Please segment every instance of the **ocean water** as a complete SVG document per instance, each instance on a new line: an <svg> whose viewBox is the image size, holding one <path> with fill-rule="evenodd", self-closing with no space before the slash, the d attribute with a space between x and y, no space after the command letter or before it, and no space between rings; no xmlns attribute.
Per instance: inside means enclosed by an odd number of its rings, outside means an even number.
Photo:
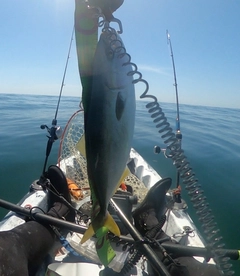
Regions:
<svg viewBox="0 0 240 276"><path fill-rule="evenodd" d="M182 147L190 165L201 185L219 228L225 244L227 248L240 249L240 238L239 234L240 224L240 122L240 110L225 108L184 105L180 105L180 113L181 131L183 135ZM41 130L40 125L45 124L51 127L51 122L55 115L58 97L52 96L20 95L0 94L0 198L16 203L24 196L33 180L38 179L41 175L45 158L46 145L48 139L46 130ZM170 159L166 159L162 153L158 155L154 154L153 149L155 145L165 148L161 137L152 121L145 107L146 102L138 101L133 146L153 167L156 171L164 177L172 177L174 186L176 179L176 171ZM72 97L62 97L57 118L58 124L63 128L70 117L78 108L80 98ZM175 131L176 105L168 103L159 103L174 131ZM196 224L201 227L186 191L182 184L183 196L189 205L188 211ZM48 165L56 163L58 153L59 141L56 141L53 146ZM240 275L240 264L233 262L236 275ZM8 212L0 207L0 219Z"/></svg>

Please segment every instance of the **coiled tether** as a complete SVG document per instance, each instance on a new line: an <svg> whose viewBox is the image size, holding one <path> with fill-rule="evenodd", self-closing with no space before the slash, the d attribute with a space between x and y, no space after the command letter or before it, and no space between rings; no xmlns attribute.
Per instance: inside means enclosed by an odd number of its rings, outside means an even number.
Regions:
<svg viewBox="0 0 240 276"><path fill-rule="evenodd" d="M131 65L133 69L126 74L129 76L134 76L133 84L144 83L146 88L140 96L141 99L148 99L150 102L145 105L156 127L168 149L174 165L175 165L182 179L191 201L201 224L206 237L207 247L214 257L214 260L219 271L223 275L233 275L234 273L231 269L232 264L229 264L229 258L225 256L224 249L224 245L222 242L222 238L219 234L219 230L213 216L208 204L203 190L198 182L188 160L175 135L156 97L153 95L148 94L149 88L148 82L142 78L142 74L138 70L137 65L131 61L131 56L127 53L125 48L115 29L111 28L108 22L103 19L98 26L104 26L102 31L108 33L109 43L113 54L124 60L123 66ZM122 31L121 21L117 19L113 20L119 23L119 26ZM216 254L215 249L222 249L220 254ZM102 14L99 17L105 18Z"/></svg>

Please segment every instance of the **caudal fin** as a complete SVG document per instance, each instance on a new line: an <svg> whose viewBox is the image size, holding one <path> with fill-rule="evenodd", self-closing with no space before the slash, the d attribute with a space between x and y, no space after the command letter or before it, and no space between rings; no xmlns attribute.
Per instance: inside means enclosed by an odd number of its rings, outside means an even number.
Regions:
<svg viewBox="0 0 240 276"><path fill-rule="evenodd" d="M101 228L104 228L108 230L106 231L111 231L114 235L119 236L121 234L118 226L110 214L107 211L107 215L103 225L97 229L92 225L100 225L100 223L98 221L98 216L93 220L92 224L90 224L89 228L86 230L81 240L81 244L82 244L92 237L95 233L99 232L99 233L101 232Z"/></svg>
<svg viewBox="0 0 240 276"><path fill-rule="evenodd" d="M112 216L108 213L107 214L107 218L105 223L104 224L105 227L115 235L118 236L120 236L121 232L120 234L120 230L117 224L114 220Z"/></svg>
<svg viewBox="0 0 240 276"><path fill-rule="evenodd" d="M82 244L92 237L95 233L94 229L93 228L91 223L89 227L87 230L86 230L82 238L80 243Z"/></svg>
<svg viewBox="0 0 240 276"><path fill-rule="evenodd" d="M103 265L106 266L112 261L116 254L111 246L110 242L107 235L109 230L110 231L117 236L120 236L120 231L118 226L112 217L108 212L107 216L104 222L104 224L97 229L94 229L94 225L98 224L98 216L94 219L92 223L89 227L85 232L81 240L81 244L82 244L92 237L95 233L97 238L96 245L96 250L99 258Z"/></svg>

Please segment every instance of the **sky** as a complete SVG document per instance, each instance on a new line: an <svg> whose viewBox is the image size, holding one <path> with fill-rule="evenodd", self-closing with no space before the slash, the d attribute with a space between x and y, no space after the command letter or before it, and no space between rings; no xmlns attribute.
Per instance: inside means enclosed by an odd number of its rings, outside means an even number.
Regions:
<svg viewBox="0 0 240 276"><path fill-rule="evenodd" d="M149 93L155 95L159 102L175 102L175 91L172 64L169 47L167 43L166 30L169 30L174 55L180 104L185 104L240 108L240 0L234 0L133 0L126 0L114 15L121 20L123 27L122 39L128 52L142 74L144 79L148 81L150 89ZM0 19L0 93L30 94L59 95L73 27L75 0L1 0ZM75 43L74 39L67 71L63 95L81 96L81 85L78 70ZM137 100L143 91L142 85L136 85Z"/></svg>

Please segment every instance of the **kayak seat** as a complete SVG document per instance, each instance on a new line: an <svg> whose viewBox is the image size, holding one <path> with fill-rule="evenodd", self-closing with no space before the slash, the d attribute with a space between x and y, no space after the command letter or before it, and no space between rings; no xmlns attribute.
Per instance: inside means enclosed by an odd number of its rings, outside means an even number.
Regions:
<svg viewBox="0 0 240 276"><path fill-rule="evenodd" d="M139 204L133 212L132 214L134 219L135 225L137 226L139 219L142 215L150 210L154 210L157 219L160 221L165 214L167 209L166 202L166 193L170 188L172 182L172 178L165 178L160 180L154 185L150 188L146 196L143 201Z"/></svg>

